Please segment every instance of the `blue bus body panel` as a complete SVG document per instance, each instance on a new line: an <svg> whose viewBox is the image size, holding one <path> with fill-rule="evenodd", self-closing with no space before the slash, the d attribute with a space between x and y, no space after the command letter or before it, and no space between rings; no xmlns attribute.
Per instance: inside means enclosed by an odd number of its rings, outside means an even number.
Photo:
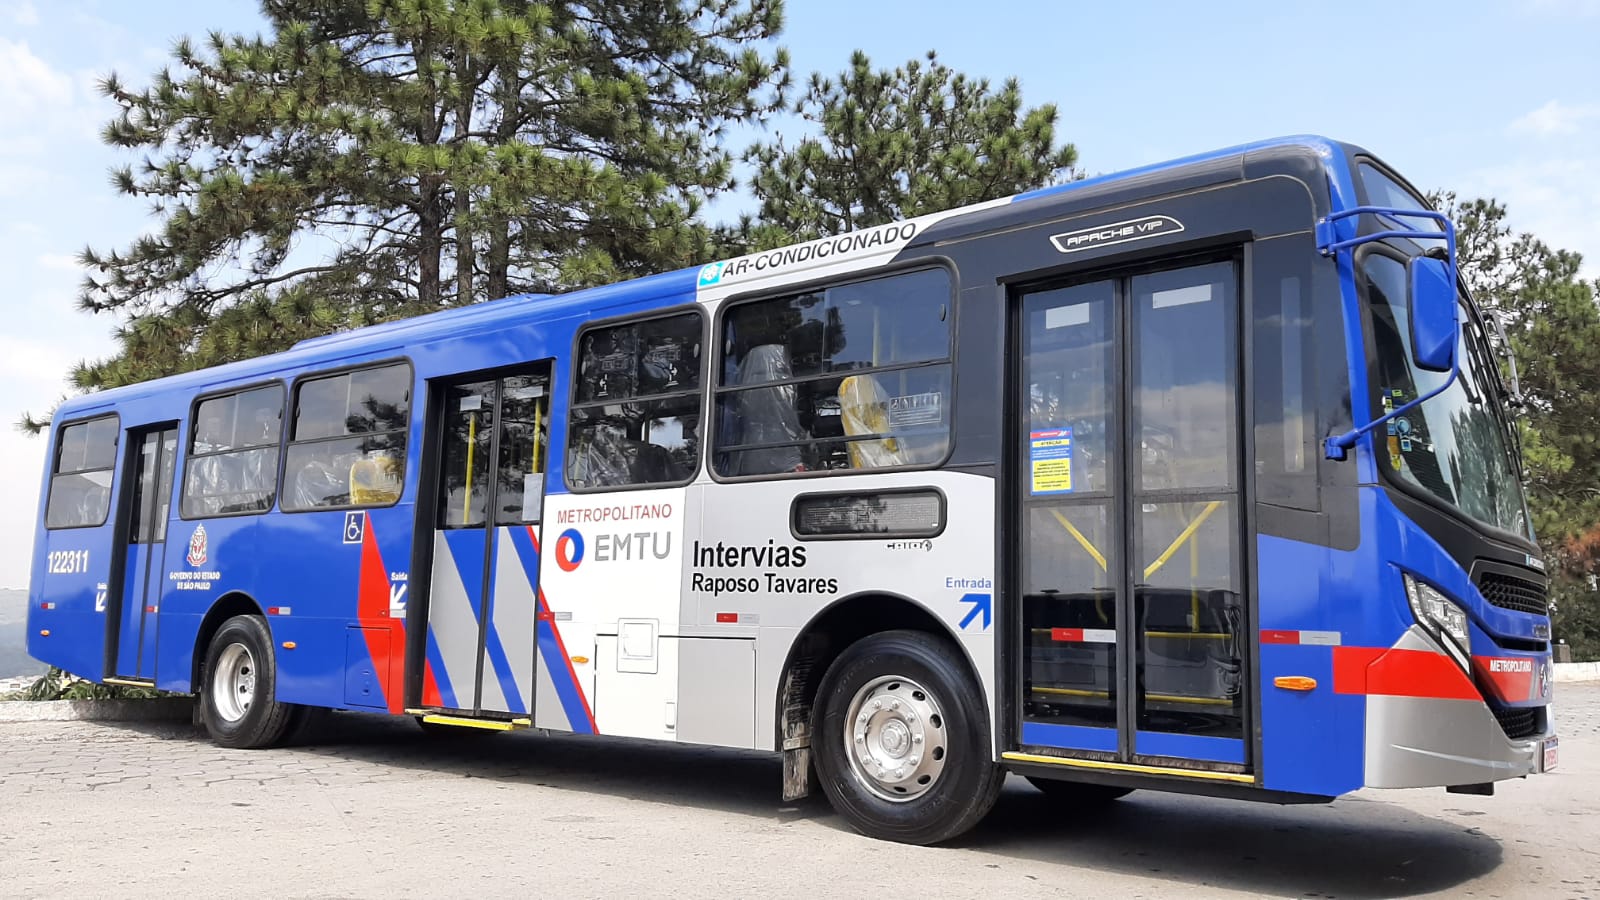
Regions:
<svg viewBox="0 0 1600 900"><path fill-rule="evenodd" d="M412 541L425 401L428 380L544 359L554 359L549 446L564 447L568 362L579 325L598 319L694 302L695 272L684 270L556 297L520 296L304 342L286 352L68 400L57 414L61 422L115 409L125 430L163 421L180 421L180 458L167 537L172 549L150 577L158 612L146 625L147 663L143 668L161 690L192 692L194 670L207 648L197 645L206 616L220 598L233 593L266 615L277 651L279 700L343 708L401 711L404 649L404 601L410 589ZM409 453L401 502L389 508L285 513L184 520L178 513L194 395L398 357L408 359L413 367ZM29 655L96 682L105 677L107 612L96 609L96 590L108 580L116 509L103 527L41 531L30 581ZM126 628L118 649L130 661L138 657L139 547L130 546L124 583ZM53 575L45 571L51 551L89 551L90 572ZM436 643L429 638L427 682L455 694L472 686L441 684ZM561 491L563 458L552 452L547 466L549 491ZM187 549L203 530L204 562L191 566ZM353 513L362 523L359 539L347 540L347 518ZM49 482L48 472L42 479L38 521L42 524ZM118 446L117 489L123 479L125 446ZM506 668L505 653L489 672Z"/></svg>

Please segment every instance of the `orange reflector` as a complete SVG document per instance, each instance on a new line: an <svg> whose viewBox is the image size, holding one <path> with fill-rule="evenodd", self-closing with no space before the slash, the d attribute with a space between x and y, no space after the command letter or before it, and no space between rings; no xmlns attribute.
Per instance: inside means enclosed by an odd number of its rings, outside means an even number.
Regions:
<svg viewBox="0 0 1600 900"><path fill-rule="evenodd" d="M1315 679L1307 676L1280 676L1274 678L1275 686L1283 689L1299 691L1310 691L1316 689L1317 683Z"/></svg>
<svg viewBox="0 0 1600 900"><path fill-rule="evenodd" d="M580 665L587 664L590 659L586 656L572 656L571 661L576 664Z"/></svg>
<svg viewBox="0 0 1600 900"><path fill-rule="evenodd" d="M40 635L43 637L48 637L51 635L51 631L47 629L40 630Z"/></svg>
<svg viewBox="0 0 1600 900"><path fill-rule="evenodd" d="M293 641L286 641L282 643L282 647L287 650L293 650L297 648L297 643Z"/></svg>

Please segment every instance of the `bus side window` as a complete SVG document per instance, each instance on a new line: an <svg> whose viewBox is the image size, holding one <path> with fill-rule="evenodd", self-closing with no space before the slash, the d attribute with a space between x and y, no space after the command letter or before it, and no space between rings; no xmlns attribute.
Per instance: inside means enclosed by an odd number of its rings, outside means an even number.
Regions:
<svg viewBox="0 0 1600 900"><path fill-rule="evenodd" d="M937 463L945 457L949 436L951 279L943 269L929 269L851 282L801 294L738 303L723 318L721 380L717 390L717 434L714 460L719 474L726 476L768 475L842 469L881 469Z"/></svg>
<svg viewBox="0 0 1600 900"><path fill-rule="evenodd" d="M180 505L182 516L189 518L259 513L270 509L276 492L284 391L276 384L232 394L202 399L196 407Z"/></svg>
<svg viewBox="0 0 1600 900"><path fill-rule="evenodd" d="M702 318L698 312L685 312L592 329L582 335L574 380L576 392L571 412L565 476L568 485L576 489L683 483L691 480L698 466L701 432Z"/></svg>
<svg viewBox="0 0 1600 900"><path fill-rule="evenodd" d="M405 477L412 375L408 364L399 363L302 381L296 388L290 439L285 455L284 482L281 506L285 511L382 506L398 503Z"/></svg>
<svg viewBox="0 0 1600 900"><path fill-rule="evenodd" d="M60 429L50 483L45 525L49 529L96 527L104 524L109 514L111 489L118 437L118 421L116 417L103 417L98 419L65 425Z"/></svg>

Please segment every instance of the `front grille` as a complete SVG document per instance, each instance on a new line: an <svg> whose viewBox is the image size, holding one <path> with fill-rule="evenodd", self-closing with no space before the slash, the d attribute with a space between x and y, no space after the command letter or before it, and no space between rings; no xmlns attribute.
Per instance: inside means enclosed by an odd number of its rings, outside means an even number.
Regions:
<svg viewBox="0 0 1600 900"><path fill-rule="evenodd" d="M1493 710L1500 726L1508 738L1515 740L1537 735L1542 730L1541 719L1541 708L1497 708Z"/></svg>
<svg viewBox="0 0 1600 900"><path fill-rule="evenodd" d="M1545 616L1549 615L1547 588L1535 582L1495 572L1484 571L1477 577L1477 586L1487 601L1500 608Z"/></svg>

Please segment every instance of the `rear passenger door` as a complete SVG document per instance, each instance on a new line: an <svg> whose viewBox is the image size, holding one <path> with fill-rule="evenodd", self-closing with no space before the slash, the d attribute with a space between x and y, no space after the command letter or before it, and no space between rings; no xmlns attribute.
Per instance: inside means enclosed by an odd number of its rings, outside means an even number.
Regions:
<svg viewBox="0 0 1600 900"><path fill-rule="evenodd" d="M442 396L442 424L427 621L427 653L432 687L425 691L425 705L490 718L529 717L533 710L535 625L539 586L538 553L548 435L550 364L541 363L509 373L434 383L433 390Z"/></svg>

